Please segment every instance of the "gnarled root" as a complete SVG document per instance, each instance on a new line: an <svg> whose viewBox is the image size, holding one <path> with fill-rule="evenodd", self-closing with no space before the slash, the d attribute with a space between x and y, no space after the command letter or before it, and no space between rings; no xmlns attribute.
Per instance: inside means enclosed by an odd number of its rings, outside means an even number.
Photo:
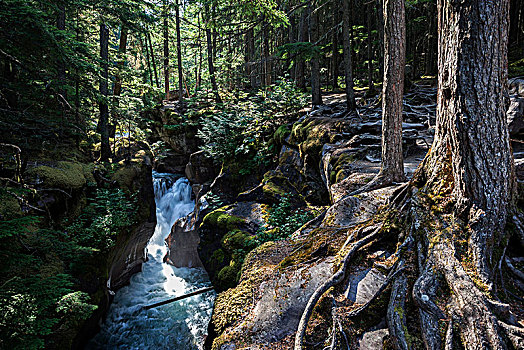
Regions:
<svg viewBox="0 0 524 350"><path fill-rule="evenodd" d="M387 321L390 334L395 344L397 349L406 350L410 349L409 348L406 331L407 332L405 308L406 296L408 292L408 287L407 278L403 273L397 277L393 283L390 300L387 311Z"/></svg>
<svg viewBox="0 0 524 350"><path fill-rule="evenodd" d="M342 261L342 264L338 271L330 277L330 278L317 288L311 296L302 314L295 337L295 350L299 350L303 349L303 340L310 317L316 304L323 294L330 288L342 282L346 276L346 271L352 256L361 248L376 239L381 231L382 226L378 226L374 231L358 241L352 244L349 250L344 257Z"/></svg>
<svg viewBox="0 0 524 350"><path fill-rule="evenodd" d="M434 259L436 268L443 274L452 293L451 313L456 316L457 321L460 325L460 331L463 342L466 349L506 349L505 344L499 333L498 320L494 314L490 309L490 304L485 296L477 287L454 255L455 250L452 243L444 240L434 246L431 251L430 259Z"/></svg>

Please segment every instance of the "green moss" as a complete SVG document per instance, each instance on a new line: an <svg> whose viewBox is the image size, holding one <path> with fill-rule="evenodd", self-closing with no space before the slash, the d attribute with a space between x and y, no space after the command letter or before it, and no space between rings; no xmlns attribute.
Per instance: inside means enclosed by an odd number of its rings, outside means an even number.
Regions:
<svg viewBox="0 0 524 350"><path fill-rule="evenodd" d="M131 191L133 190L134 181L138 177L139 173L138 169L132 165L128 165L116 170L116 171L111 178L112 181L116 181L120 188L127 189Z"/></svg>
<svg viewBox="0 0 524 350"><path fill-rule="evenodd" d="M239 217L234 215L231 215L226 212L231 206L225 206L214 211L206 215L203 220L202 224L211 227L216 227L220 229L231 231L236 229L245 223L245 219Z"/></svg>
<svg viewBox="0 0 524 350"><path fill-rule="evenodd" d="M18 199L8 193L7 193L2 190L0 192L0 218L4 220L10 220L17 217L21 216L22 214L21 208Z"/></svg>
<svg viewBox="0 0 524 350"><path fill-rule="evenodd" d="M253 248L256 244L253 236L246 232L239 230L234 230L229 232L223 237L221 242L224 249L230 253L232 253L236 250L249 250Z"/></svg>
<svg viewBox="0 0 524 350"><path fill-rule="evenodd" d="M287 125L282 125L276 130L273 136L273 138L274 142L280 145L282 145L285 141L286 138L290 135L291 131Z"/></svg>
<svg viewBox="0 0 524 350"><path fill-rule="evenodd" d="M226 290L232 288L236 286L238 281L240 269L240 265L236 262L232 260L229 265L222 268L218 274L217 279L217 288L220 290Z"/></svg>
<svg viewBox="0 0 524 350"><path fill-rule="evenodd" d="M213 264L215 264L215 266L223 264L226 258L226 256L223 250L221 249L217 249L217 250L213 252L210 259Z"/></svg>
<svg viewBox="0 0 524 350"><path fill-rule="evenodd" d="M85 169L84 171L85 164L74 162L61 161L57 163L57 167L43 166L39 166L29 170L29 175L34 176L43 183L44 186L50 188L57 188L65 190L74 190L82 188L86 184L87 180L85 176Z"/></svg>

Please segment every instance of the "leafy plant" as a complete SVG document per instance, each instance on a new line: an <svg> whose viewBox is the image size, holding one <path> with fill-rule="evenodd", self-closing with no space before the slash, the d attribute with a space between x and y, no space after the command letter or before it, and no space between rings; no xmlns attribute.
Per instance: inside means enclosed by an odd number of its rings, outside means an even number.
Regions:
<svg viewBox="0 0 524 350"><path fill-rule="evenodd" d="M80 215L67 229L68 234L78 245L91 248L97 250L105 250L112 246L118 233L123 229L133 224L135 219L136 207L136 198L133 196L129 197L120 189L98 189L95 196Z"/></svg>

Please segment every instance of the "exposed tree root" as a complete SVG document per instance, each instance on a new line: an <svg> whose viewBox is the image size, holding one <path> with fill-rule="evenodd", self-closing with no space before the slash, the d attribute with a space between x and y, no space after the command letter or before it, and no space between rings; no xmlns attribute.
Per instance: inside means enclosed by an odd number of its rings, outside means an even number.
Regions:
<svg viewBox="0 0 524 350"><path fill-rule="evenodd" d="M382 225L373 230L374 231L358 241L352 244L349 250L343 258L342 260L342 264L338 271L316 289L310 298L302 314L297 330L295 338L295 350L299 350L303 349L304 343L304 337L308 322L315 306L323 294L330 288L340 283L345 279L347 270L351 257L361 248L380 236Z"/></svg>
<svg viewBox="0 0 524 350"><path fill-rule="evenodd" d="M351 196L371 191L400 183L406 180L405 178L394 179L387 175L382 173L379 173L369 182L365 185L354 191L347 196Z"/></svg>
<svg viewBox="0 0 524 350"><path fill-rule="evenodd" d="M389 303L387 311L387 321L390 334L397 349L408 350L409 348L407 337L406 315L405 310L406 296L408 292L408 286L407 277L403 273L396 278L393 284Z"/></svg>
<svg viewBox="0 0 524 350"><path fill-rule="evenodd" d="M414 186L415 181L399 186L392 195L385 210L406 216L397 238L402 242L388 260L397 262L388 268L389 274L386 280L368 302L345 314L345 318L361 317L373 302L392 284L391 294L386 317L391 339L397 349L413 349L412 334L408 334L406 314L409 292L418 307L420 320L420 332L426 349L454 349L459 342L465 350L488 349L502 350L513 347L517 349L524 348L524 328L520 327L509 305L496 300L496 286L511 294L504 287L502 268L503 260L516 278L515 284L524 286L524 273L515 267L511 258L505 256L506 246L502 247L502 255L498 255L491 277L500 274L500 286L490 279L487 284L476 264L474 245L478 242L467 239L471 232L469 226L459 219L450 207L451 191L447 192L444 184L437 188L443 195L436 204L424 191L417 189L425 177L415 173L419 185ZM306 328L316 303L327 290L345 280L351 257L361 248L377 238L382 226L365 226L349 235L341 251L348 250L338 271L317 289L310 298L302 315L295 337L295 350L303 350ZM339 347L343 330L333 310L333 326L328 349L335 349ZM405 253L417 249L419 276L412 276L412 270L404 267L405 263L412 264ZM520 219L516 215L514 221L518 234L524 227ZM442 320L447 323L447 330L444 335L440 329ZM411 290L409 280L416 277ZM369 234L357 241L363 234L372 230ZM477 253L483 248L478 248Z"/></svg>
<svg viewBox="0 0 524 350"><path fill-rule="evenodd" d="M505 262L507 266L513 274L521 280L524 281L524 273L516 268L512 263L510 258L506 256L505 258Z"/></svg>
<svg viewBox="0 0 524 350"><path fill-rule="evenodd" d="M444 347L444 350L452 350L453 348L453 318L450 318L446 332Z"/></svg>
<svg viewBox="0 0 524 350"><path fill-rule="evenodd" d="M366 303L351 311L343 315L347 318L351 318L359 316L363 312L372 304L397 277L404 269L404 266L400 266L391 273L390 273L385 282L381 285L377 291Z"/></svg>
<svg viewBox="0 0 524 350"><path fill-rule="evenodd" d="M509 325L503 322L499 321L500 328L503 330L505 335L510 341L515 348L516 349L523 349L524 347L524 329L515 326Z"/></svg>

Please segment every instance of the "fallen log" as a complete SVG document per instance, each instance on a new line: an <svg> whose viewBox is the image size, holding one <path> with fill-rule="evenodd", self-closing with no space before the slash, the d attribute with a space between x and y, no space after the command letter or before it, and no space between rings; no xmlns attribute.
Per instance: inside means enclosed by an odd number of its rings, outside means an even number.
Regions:
<svg viewBox="0 0 524 350"><path fill-rule="evenodd" d="M193 292L180 296L176 297L166 300L149 305L144 306L143 309L146 310L157 307L161 306L177 301L190 297L214 290L214 288L212 287L206 287L208 288L203 288Z"/></svg>

